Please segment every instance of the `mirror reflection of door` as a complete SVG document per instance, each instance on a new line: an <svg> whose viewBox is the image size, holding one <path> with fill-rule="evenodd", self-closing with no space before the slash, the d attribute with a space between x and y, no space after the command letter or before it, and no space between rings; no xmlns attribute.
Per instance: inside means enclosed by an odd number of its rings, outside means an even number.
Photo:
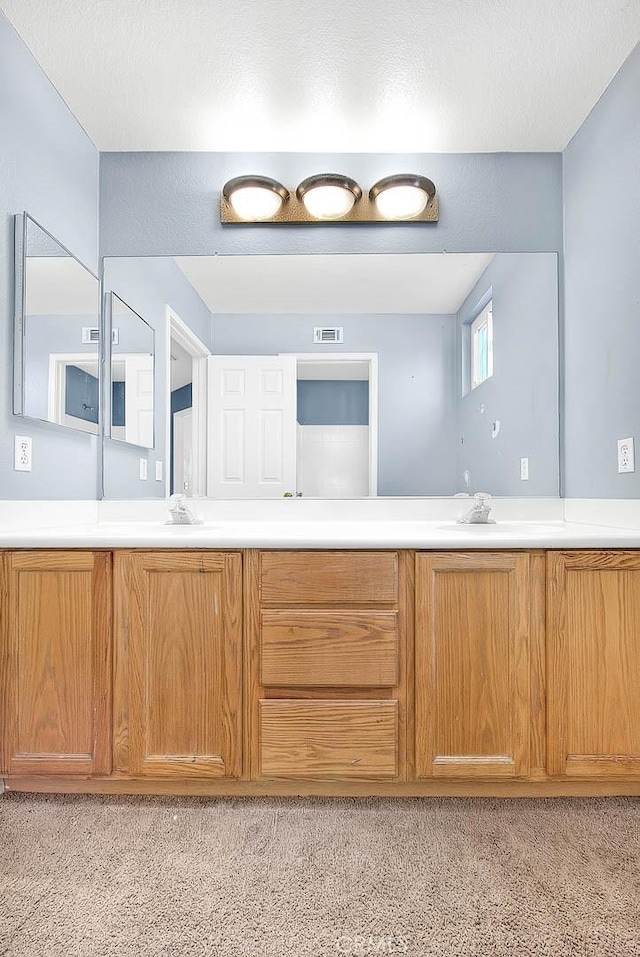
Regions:
<svg viewBox="0 0 640 957"><path fill-rule="evenodd" d="M211 356L208 360L208 431L207 494L217 498L272 498L296 494L296 359L292 356Z"/></svg>
<svg viewBox="0 0 640 957"><path fill-rule="evenodd" d="M172 337L170 341L170 375L171 409L170 459L171 463L171 493L191 494L193 486L193 475L192 471L193 455L193 357Z"/></svg>

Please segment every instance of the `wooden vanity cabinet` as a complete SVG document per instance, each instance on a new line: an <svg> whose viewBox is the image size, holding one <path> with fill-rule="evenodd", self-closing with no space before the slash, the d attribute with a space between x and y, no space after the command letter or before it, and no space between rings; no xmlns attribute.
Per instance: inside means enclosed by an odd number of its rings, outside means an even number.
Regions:
<svg viewBox="0 0 640 957"><path fill-rule="evenodd" d="M114 682L115 722L115 771L135 777L162 778L238 778L242 772L242 555L237 552L184 551L123 551L115 554L116 626Z"/></svg>
<svg viewBox="0 0 640 957"><path fill-rule="evenodd" d="M0 775L10 788L28 790L219 794L640 794L640 551L456 551L415 553L409 550L133 550L106 552L52 550L0 552Z"/></svg>
<svg viewBox="0 0 640 957"><path fill-rule="evenodd" d="M640 778L640 551L569 551L548 553L548 771L553 776L603 779Z"/></svg>
<svg viewBox="0 0 640 957"><path fill-rule="evenodd" d="M543 639L542 589L543 557L523 552L418 553L416 560L415 688L416 778L527 778L542 763L541 694L536 671Z"/></svg>
<svg viewBox="0 0 640 957"><path fill-rule="evenodd" d="M55 550L45 551L6 552L1 556L0 705L2 709L0 743L2 750L0 765L4 776L85 776L109 774L111 767L111 554Z"/></svg>
<svg viewBox="0 0 640 957"><path fill-rule="evenodd" d="M407 645L409 634L407 587L412 574L411 553L339 551L249 552L245 582L248 655L248 710L247 747L252 780L301 779L323 781L404 780L407 766Z"/></svg>

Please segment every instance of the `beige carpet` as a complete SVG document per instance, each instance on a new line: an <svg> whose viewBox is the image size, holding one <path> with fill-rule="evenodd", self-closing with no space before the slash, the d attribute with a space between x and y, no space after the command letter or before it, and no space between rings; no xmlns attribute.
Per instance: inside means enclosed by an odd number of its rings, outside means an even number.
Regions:
<svg viewBox="0 0 640 957"><path fill-rule="evenodd" d="M564 956L633 957L640 954L640 801L634 799L509 801L457 799L395 800L230 799L138 798L8 795L0 796L0 954L9 957L161 957L311 957L395 954L482 957Z"/></svg>

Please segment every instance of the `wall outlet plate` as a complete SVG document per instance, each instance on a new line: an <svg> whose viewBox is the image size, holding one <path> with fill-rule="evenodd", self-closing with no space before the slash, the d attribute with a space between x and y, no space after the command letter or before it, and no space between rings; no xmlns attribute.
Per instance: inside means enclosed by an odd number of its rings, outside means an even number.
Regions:
<svg viewBox="0 0 640 957"><path fill-rule="evenodd" d="M634 438L631 437L618 440L618 473L631 473L635 472L635 461Z"/></svg>
<svg viewBox="0 0 640 957"><path fill-rule="evenodd" d="M15 435L14 440L14 471L32 471L32 441L31 437Z"/></svg>

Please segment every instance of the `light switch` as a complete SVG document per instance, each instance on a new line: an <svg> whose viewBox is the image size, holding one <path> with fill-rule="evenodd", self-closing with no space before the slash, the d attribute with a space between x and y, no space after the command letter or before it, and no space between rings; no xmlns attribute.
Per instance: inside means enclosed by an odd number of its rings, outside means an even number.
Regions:
<svg viewBox="0 0 640 957"><path fill-rule="evenodd" d="M146 481L148 477L148 460L145 458L139 458L139 477L141 481Z"/></svg>
<svg viewBox="0 0 640 957"><path fill-rule="evenodd" d="M155 464L155 480L159 482L163 481L163 464L161 460L157 460Z"/></svg>
<svg viewBox="0 0 640 957"><path fill-rule="evenodd" d="M529 481L529 457L522 457L520 461L520 477L522 481Z"/></svg>

